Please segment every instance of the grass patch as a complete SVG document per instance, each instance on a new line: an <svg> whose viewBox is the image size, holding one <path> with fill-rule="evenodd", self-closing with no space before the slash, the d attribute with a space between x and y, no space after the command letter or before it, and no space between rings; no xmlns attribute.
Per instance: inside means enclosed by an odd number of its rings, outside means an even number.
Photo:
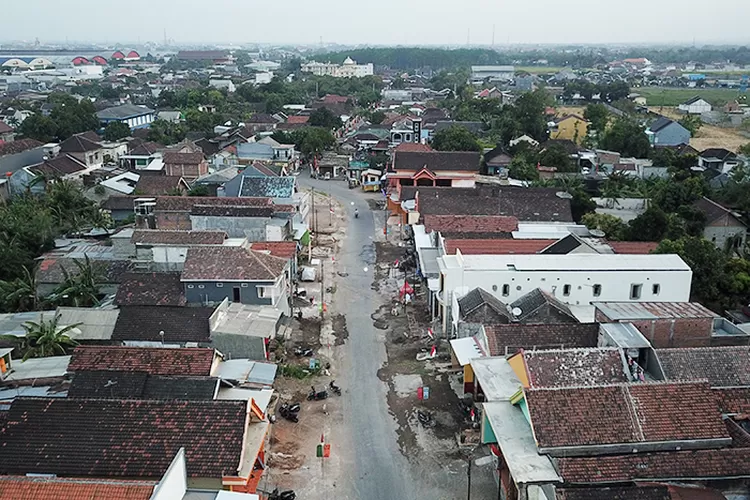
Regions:
<svg viewBox="0 0 750 500"><path fill-rule="evenodd" d="M305 367L298 365L290 365L289 364L280 366L279 371L282 376L292 378L300 379L304 379L310 376L316 375L320 373L321 369L320 367L311 370L307 367Z"/></svg>
<svg viewBox="0 0 750 500"><path fill-rule="evenodd" d="M714 89L669 88L655 87L640 87L631 89L632 92L637 93L645 97L647 101L647 106L653 107L664 106L676 107L695 96L699 96L709 102L714 106L722 106L728 102L736 99L741 95L737 89Z"/></svg>

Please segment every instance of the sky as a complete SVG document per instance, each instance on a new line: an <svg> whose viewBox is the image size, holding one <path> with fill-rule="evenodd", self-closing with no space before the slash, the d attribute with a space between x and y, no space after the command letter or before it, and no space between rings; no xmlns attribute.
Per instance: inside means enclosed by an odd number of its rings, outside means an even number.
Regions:
<svg viewBox="0 0 750 500"><path fill-rule="evenodd" d="M162 41L165 33L175 44L244 43L302 44L331 43L373 45L467 45L490 45L495 31L495 44L561 44L578 43L595 44L750 43L746 22L750 17L750 0L548 0L276 0L260 2L256 0L2 0L0 41L39 39L43 43L70 40L107 43Z"/></svg>

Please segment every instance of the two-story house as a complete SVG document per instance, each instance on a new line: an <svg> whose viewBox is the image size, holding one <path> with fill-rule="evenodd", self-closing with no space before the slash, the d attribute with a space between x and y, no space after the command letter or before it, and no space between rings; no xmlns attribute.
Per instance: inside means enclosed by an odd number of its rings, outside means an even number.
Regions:
<svg viewBox="0 0 750 500"><path fill-rule="evenodd" d="M556 119L552 128L550 136L551 139L565 140L569 140L580 144L587 135L588 131L589 122L583 118L574 114L569 114Z"/></svg>
<svg viewBox="0 0 750 500"><path fill-rule="evenodd" d="M104 109L96 113L97 117L100 121L103 127L112 122L122 122L128 125L131 129L148 128L155 119L157 113L148 107L131 104L125 104Z"/></svg>
<svg viewBox="0 0 750 500"><path fill-rule="evenodd" d="M163 152L164 173L168 176L178 176L184 178L187 182L191 182L198 178L208 173L208 163L201 151L189 151L186 147L175 151Z"/></svg>

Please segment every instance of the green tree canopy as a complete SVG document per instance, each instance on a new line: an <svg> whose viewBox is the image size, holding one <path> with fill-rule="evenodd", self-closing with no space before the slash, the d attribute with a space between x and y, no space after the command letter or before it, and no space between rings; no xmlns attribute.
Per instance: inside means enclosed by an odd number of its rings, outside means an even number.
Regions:
<svg viewBox="0 0 750 500"><path fill-rule="evenodd" d="M555 168L560 172L573 172L577 171L576 166L565 149L558 144L554 144L540 152L539 157L539 161L542 166Z"/></svg>
<svg viewBox="0 0 750 500"><path fill-rule="evenodd" d="M104 128L103 138L108 141L116 141L124 138L130 136L131 132L130 127L124 122L114 121L116 122L111 122Z"/></svg>
<svg viewBox="0 0 750 500"><path fill-rule="evenodd" d="M331 130L339 128L342 124L340 118L334 115L332 111L326 107L322 107L317 109L310 114L309 124L314 127L320 127Z"/></svg>
<svg viewBox="0 0 750 500"><path fill-rule="evenodd" d="M442 151L475 151L480 152L482 148L477 139L469 130L461 126L452 126L447 128L440 130L434 134L432 141L432 147L437 150Z"/></svg>
<svg viewBox="0 0 750 500"><path fill-rule="evenodd" d="M24 361L30 358L36 358L67 354L73 348L79 344L67 334L82 324L80 323L69 325L63 327L59 326L60 315L56 315L53 319L44 320L41 316L39 322L28 321L21 325L27 333L22 337L17 337L10 335L4 335L3 338L18 344L23 354Z"/></svg>
<svg viewBox="0 0 750 500"><path fill-rule="evenodd" d="M600 146L604 149L618 152L625 157L648 158L651 149L649 140L643 128L638 122L625 117L622 117L615 120L612 125L602 136L599 142Z"/></svg>
<svg viewBox="0 0 750 500"><path fill-rule="evenodd" d="M584 111L584 118L590 122L590 126L589 129L601 134L606 128L609 117L609 112L603 104L589 104Z"/></svg>
<svg viewBox="0 0 750 500"><path fill-rule="evenodd" d="M594 229L603 231L607 239L616 241L624 239L627 229L627 225L619 218L609 214L601 214L593 212L583 215L581 221L589 230Z"/></svg>
<svg viewBox="0 0 750 500"><path fill-rule="evenodd" d="M525 155L516 155L511 161L508 168L508 174L510 178L519 180L532 181L537 181L539 178L539 174L536 168L536 165L528 161Z"/></svg>

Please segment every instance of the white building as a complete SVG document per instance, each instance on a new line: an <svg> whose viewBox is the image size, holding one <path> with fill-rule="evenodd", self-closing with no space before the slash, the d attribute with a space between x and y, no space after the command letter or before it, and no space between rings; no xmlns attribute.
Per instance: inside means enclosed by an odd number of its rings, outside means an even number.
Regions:
<svg viewBox="0 0 750 500"><path fill-rule="evenodd" d="M504 81L513 80L515 71L513 66L506 66L489 65L485 66L471 66L471 80L474 82L480 82L488 79L493 80Z"/></svg>
<svg viewBox="0 0 750 500"><path fill-rule="evenodd" d="M350 77L362 77L374 74L374 68L372 63L364 64L358 64L348 56L345 61L341 65L333 63L321 63L313 61L302 65L301 70L317 76Z"/></svg>
<svg viewBox="0 0 750 500"><path fill-rule="evenodd" d="M268 84L273 80L274 74L271 72L265 71L267 72L259 72L254 75L254 85Z"/></svg>
<svg viewBox="0 0 750 500"><path fill-rule="evenodd" d="M463 255L458 250L455 255L443 255L437 259L440 276L439 290L437 295L439 316L442 320L444 332L450 317L450 308L458 297L477 287L481 287L505 303L511 303L528 292L537 288L549 293L570 306L584 306L593 310L592 302L688 302L690 298L692 272L688 265L677 255L572 254L566 255Z"/></svg>
<svg viewBox="0 0 750 500"><path fill-rule="evenodd" d="M691 114L700 114L712 111L712 106L709 102L697 96L679 105L679 111L684 113Z"/></svg>
<svg viewBox="0 0 750 500"><path fill-rule="evenodd" d="M236 91L236 87L233 82L229 79L209 79L209 86L216 89L220 90L225 89L227 92L232 93Z"/></svg>

